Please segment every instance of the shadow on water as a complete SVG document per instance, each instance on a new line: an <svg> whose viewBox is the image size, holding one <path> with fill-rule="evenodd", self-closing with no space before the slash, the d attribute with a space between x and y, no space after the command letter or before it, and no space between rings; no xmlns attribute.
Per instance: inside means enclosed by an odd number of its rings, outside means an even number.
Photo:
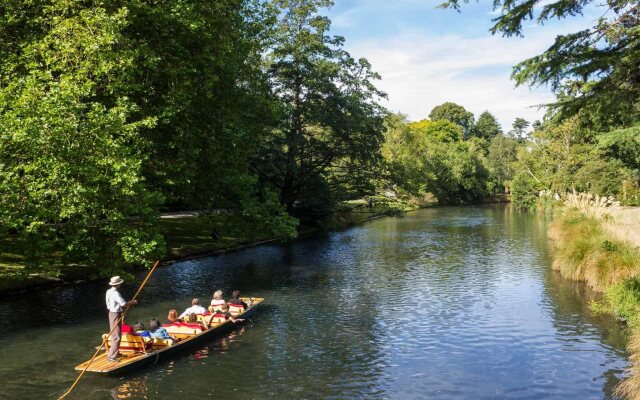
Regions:
<svg viewBox="0 0 640 400"><path fill-rule="evenodd" d="M164 362L122 377L88 376L73 395L80 399L155 399L186 396L256 398L490 398L567 399L608 398L627 364L624 352L625 331L613 320L589 314L588 301L593 295L580 285L562 280L550 268L545 217L519 214L503 206L428 209L411 213L402 218L383 218L343 231L306 237L286 245L267 245L210 258L183 262L158 270L143 293L140 304L131 310L129 321L164 318L169 308L184 309L193 297L208 299L216 288L241 290L246 295L266 297L266 302L249 323L207 344ZM85 360L106 326L103 283L91 283L35 293L0 302L0 317L9 323L4 340L4 357L16 361L0 365L0 398L56 398L74 378L73 366ZM135 285L129 281L123 292L131 295Z"/></svg>

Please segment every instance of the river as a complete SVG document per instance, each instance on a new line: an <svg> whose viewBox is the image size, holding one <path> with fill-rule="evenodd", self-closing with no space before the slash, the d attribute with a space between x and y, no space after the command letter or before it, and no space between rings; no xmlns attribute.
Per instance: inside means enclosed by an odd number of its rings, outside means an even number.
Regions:
<svg viewBox="0 0 640 400"><path fill-rule="evenodd" d="M255 317L230 333L176 357L122 377L85 376L69 399L185 399L222 398L254 399L381 398L404 399L608 399L628 364L625 351L625 328L611 318L594 316L588 310L593 294L582 285L563 280L551 269L546 217L516 213L502 206L425 209L400 217L381 218L344 231L309 236L285 245L265 245L220 256L182 262L157 270L141 296L141 304L133 308L128 321L164 318L169 308L185 309L193 296L208 300L218 287L228 293L236 287L245 295L267 298ZM73 367L89 358L108 326L104 304L105 281L39 291L0 301L0 317L5 323L1 341L0 392L1 399L56 399L76 377ZM122 289L126 297L131 296L138 284L129 279Z"/></svg>

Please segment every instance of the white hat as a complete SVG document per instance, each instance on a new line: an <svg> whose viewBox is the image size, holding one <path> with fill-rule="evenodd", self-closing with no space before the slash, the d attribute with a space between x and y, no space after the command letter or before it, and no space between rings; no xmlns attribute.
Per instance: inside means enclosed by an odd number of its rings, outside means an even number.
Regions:
<svg viewBox="0 0 640 400"><path fill-rule="evenodd" d="M109 285L114 286L122 284L125 281L119 276L116 276L112 277L109 283Z"/></svg>

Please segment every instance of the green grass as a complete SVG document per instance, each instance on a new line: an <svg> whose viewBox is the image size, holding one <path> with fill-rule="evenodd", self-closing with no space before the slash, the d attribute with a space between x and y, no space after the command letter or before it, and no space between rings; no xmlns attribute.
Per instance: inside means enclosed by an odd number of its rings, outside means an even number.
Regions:
<svg viewBox="0 0 640 400"><path fill-rule="evenodd" d="M197 254L227 250L239 246L270 239L267 234L255 231L253 227L241 221L233 221L222 215L208 217L196 217L162 218L161 223L161 231L164 235L167 248L166 257L171 258L179 258ZM220 240L214 241L210 235L215 228L220 233Z"/></svg>

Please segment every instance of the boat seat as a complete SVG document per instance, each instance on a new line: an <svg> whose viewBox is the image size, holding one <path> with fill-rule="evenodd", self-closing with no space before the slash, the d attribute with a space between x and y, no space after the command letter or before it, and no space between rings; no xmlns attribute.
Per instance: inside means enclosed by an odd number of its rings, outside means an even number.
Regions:
<svg viewBox="0 0 640 400"><path fill-rule="evenodd" d="M245 308L241 305L228 304L229 308L229 312L234 316L239 314L245 311Z"/></svg>
<svg viewBox="0 0 640 400"><path fill-rule="evenodd" d="M158 348L162 348L170 346L174 344L174 340L170 339L152 338L153 342L153 347L154 349Z"/></svg>
<svg viewBox="0 0 640 400"><path fill-rule="evenodd" d="M144 337L129 333L124 333L121 337L119 349L120 353L125 353L146 352L152 348L153 344L152 339ZM105 340L107 347L107 351L111 346L111 338L107 338L107 334L103 334L103 338Z"/></svg>
<svg viewBox="0 0 640 400"><path fill-rule="evenodd" d="M222 314L220 314L216 313L213 317L211 321L211 324L218 324L223 323L227 321L227 318Z"/></svg>
<svg viewBox="0 0 640 400"><path fill-rule="evenodd" d="M170 335L179 339L187 338L201 333L205 330L203 326L199 324L194 324L181 322L177 322L172 324L164 324L162 325L167 331Z"/></svg>
<svg viewBox="0 0 640 400"><path fill-rule="evenodd" d="M205 313L207 314L196 314L197 321L202 323L206 325L211 315L210 313Z"/></svg>

